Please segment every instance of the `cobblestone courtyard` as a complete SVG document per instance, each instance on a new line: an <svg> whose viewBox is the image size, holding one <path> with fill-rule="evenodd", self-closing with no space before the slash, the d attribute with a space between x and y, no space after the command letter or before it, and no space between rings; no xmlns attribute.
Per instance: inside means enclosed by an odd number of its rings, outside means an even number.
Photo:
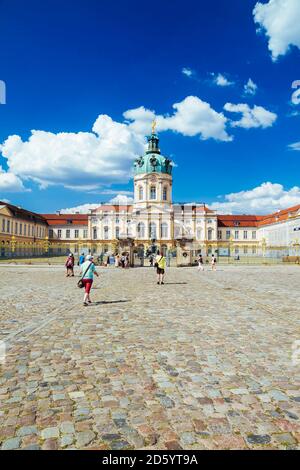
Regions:
<svg viewBox="0 0 300 470"><path fill-rule="evenodd" d="M7 345L6 362L0 365L0 444L2 449L60 449L64 448L93 449L244 449L269 448L273 449L300 448L300 366L292 363L293 342L300 339L300 313L299 300L300 266L250 267L218 266L218 271L199 273L193 268L175 268L168 271L165 286L157 286L153 270L144 268L125 271L113 268L100 269L101 277L95 281L92 297L95 303L86 309L82 305L82 291L76 287L77 278L65 278L61 267L27 266L0 266L0 337Z"/></svg>

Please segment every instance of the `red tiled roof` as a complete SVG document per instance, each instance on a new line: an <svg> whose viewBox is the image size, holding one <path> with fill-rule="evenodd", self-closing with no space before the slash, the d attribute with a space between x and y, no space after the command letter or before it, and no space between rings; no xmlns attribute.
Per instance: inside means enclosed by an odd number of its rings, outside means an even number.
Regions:
<svg viewBox="0 0 300 470"><path fill-rule="evenodd" d="M57 225L78 225L87 226L88 224L88 215L86 214L43 214L44 220L45 218L49 226Z"/></svg>
<svg viewBox="0 0 300 470"><path fill-rule="evenodd" d="M290 215L296 215L297 212L300 211L300 204L295 206L294 206L274 213L263 217L264 218L260 221L259 226L267 225L277 223L284 221L288 219Z"/></svg>
<svg viewBox="0 0 300 470"><path fill-rule="evenodd" d="M19 219L27 220L33 223L38 222L46 225L48 223L47 222L44 217L40 214L35 213L9 203L4 202L0 201L0 206L5 206L10 210L14 217L18 218Z"/></svg>
<svg viewBox="0 0 300 470"><path fill-rule="evenodd" d="M247 215L219 215L217 216L218 222L218 226L221 227L256 227L259 225L259 221L265 216Z"/></svg>

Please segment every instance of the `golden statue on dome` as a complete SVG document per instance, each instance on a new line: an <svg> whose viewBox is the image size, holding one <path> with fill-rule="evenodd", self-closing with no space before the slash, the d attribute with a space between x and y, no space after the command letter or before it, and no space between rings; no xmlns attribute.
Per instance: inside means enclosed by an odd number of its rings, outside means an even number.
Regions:
<svg viewBox="0 0 300 470"><path fill-rule="evenodd" d="M157 122L155 118L154 119L152 122L152 134L155 134L156 132Z"/></svg>

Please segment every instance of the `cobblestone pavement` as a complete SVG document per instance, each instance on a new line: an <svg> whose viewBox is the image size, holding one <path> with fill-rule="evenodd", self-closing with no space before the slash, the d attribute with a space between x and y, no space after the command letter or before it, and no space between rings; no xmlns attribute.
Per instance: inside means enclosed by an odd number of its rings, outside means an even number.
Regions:
<svg viewBox="0 0 300 470"><path fill-rule="evenodd" d="M92 291L93 305L87 308L82 306L82 291L76 287L77 278L65 278L63 269L52 267L23 266L6 267L0 266L0 337L7 345L6 362L0 365L0 444L2 449L142 449L262 449L300 449L300 365L292 362L293 341L300 340L300 313L299 300L300 266L251 267L219 266L217 272L198 273L195 268L175 268L168 271L165 286L158 286L152 269L121 270L112 267L100 269L101 274Z"/></svg>

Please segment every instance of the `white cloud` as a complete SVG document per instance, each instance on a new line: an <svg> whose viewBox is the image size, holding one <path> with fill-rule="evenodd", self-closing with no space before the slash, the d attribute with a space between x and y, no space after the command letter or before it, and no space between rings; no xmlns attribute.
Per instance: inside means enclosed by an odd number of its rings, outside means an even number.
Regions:
<svg viewBox="0 0 300 470"><path fill-rule="evenodd" d="M197 136L203 140L212 139L225 142L233 140L232 136L227 133L227 126L230 122L224 114L213 109L210 104L195 96L188 96L180 102L173 104L173 114L155 115L154 111L141 107L124 111L124 123L116 122L106 115L99 115L90 132L69 133L65 132L55 133L38 130L32 130L28 140L23 140L19 135L10 135L0 147L0 152L7 161L8 172L0 171L0 179L2 186L11 191L24 191L23 182L30 180L38 183L41 189L51 185L60 185L73 190L94 192L116 183L127 183L132 174L132 163L137 156L144 153L145 145L145 134L150 134L152 121L156 116L158 131L173 131L189 137ZM277 116L261 107L255 106L252 110L246 105L233 105L227 102L225 109L232 112L240 112L244 115L240 121L231 122L232 127L268 127L274 122Z"/></svg>
<svg viewBox="0 0 300 470"><path fill-rule="evenodd" d="M195 96L188 96L182 101L173 105L174 111L173 115L156 115L158 131L167 131L169 130L180 133L186 136L199 136L203 141L211 138L222 141L231 141L232 137L227 134L226 129L227 119L223 113L219 113L212 108L209 103L203 101L199 98ZM155 116L155 113L144 108L145 107L141 107L124 112L124 118L134 120L129 126L138 132L143 132L151 128L151 122Z"/></svg>
<svg viewBox="0 0 300 470"><path fill-rule="evenodd" d="M24 186L20 178L19 179L16 175L9 171L8 172L4 171L2 167L0 165L0 191L5 192L22 192L29 191Z"/></svg>
<svg viewBox="0 0 300 470"><path fill-rule="evenodd" d="M111 200L107 202L113 204L125 205L129 205L133 203L133 198L131 197L125 196L127 195L118 194L117 196L111 199Z"/></svg>
<svg viewBox="0 0 300 470"><path fill-rule="evenodd" d="M91 210L98 208L101 204L102 203L95 204L87 203L75 207L62 209L59 212L62 214L77 214L75 213L84 214L88 214L90 211Z"/></svg>
<svg viewBox="0 0 300 470"><path fill-rule="evenodd" d="M144 137L138 134L125 124L116 122L106 115L100 115L93 126L93 132L63 133L56 134L49 132L33 130L28 141L22 141L21 137L14 135L9 137L0 148L1 153L7 160L8 167L11 172L23 179L30 179L37 182L43 187L54 184L59 184L71 189L84 190L90 190L115 182L125 183L129 179L134 158L144 151Z"/></svg>
<svg viewBox="0 0 300 470"><path fill-rule="evenodd" d="M102 205L105 204L109 204L128 205L132 204L133 200L134 199L123 194L117 194L116 197L115 197L108 201L103 203L102 202L96 203L88 203L77 206L70 208L61 209L60 212L62 214L77 214L75 213L83 214L87 214L92 210L96 209Z"/></svg>
<svg viewBox="0 0 300 470"><path fill-rule="evenodd" d="M300 142L295 142L297 143L290 144L289 147L291 149L295 151L300 151Z"/></svg>
<svg viewBox="0 0 300 470"><path fill-rule="evenodd" d="M190 77L194 74L193 70L187 67L184 67L182 70L182 74L183 74L188 77Z"/></svg>
<svg viewBox="0 0 300 470"><path fill-rule="evenodd" d="M259 186L249 190L229 194L224 196L225 202L215 202L209 205L209 207L221 213L258 214L269 214L279 210L288 208L295 205L300 204L300 187L296 186L287 190L280 184L276 184L269 182L265 182Z"/></svg>
<svg viewBox="0 0 300 470"><path fill-rule="evenodd" d="M225 87L234 85L234 82L227 79L223 74L219 73L216 76L213 72L212 76L213 74L214 80L213 78L214 83L218 86Z"/></svg>
<svg viewBox="0 0 300 470"><path fill-rule="evenodd" d="M251 95L254 96L256 94L258 86L257 88L257 86L250 77L248 81L244 86L244 90L245 94Z"/></svg>
<svg viewBox="0 0 300 470"><path fill-rule="evenodd" d="M264 30L268 38L268 47L272 55L272 58L275 62L279 56L286 54L289 49L293 45L300 48L300 0L269 0L268 4L259 2L255 6L253 12L255 22L259 24L261 29Z"/></svg>
<svg viewBox="0 0 300 470"><path fill-rule="evenodd" d="M229 112L243 114L240 120L231 122L231 127L241 127L246 129L255 128L264 128L271 127L277 119L277 115L275 113L271 112L260 106L255 106L251 109L248 104L239 104L225 103L224 109Z"/></svg>

